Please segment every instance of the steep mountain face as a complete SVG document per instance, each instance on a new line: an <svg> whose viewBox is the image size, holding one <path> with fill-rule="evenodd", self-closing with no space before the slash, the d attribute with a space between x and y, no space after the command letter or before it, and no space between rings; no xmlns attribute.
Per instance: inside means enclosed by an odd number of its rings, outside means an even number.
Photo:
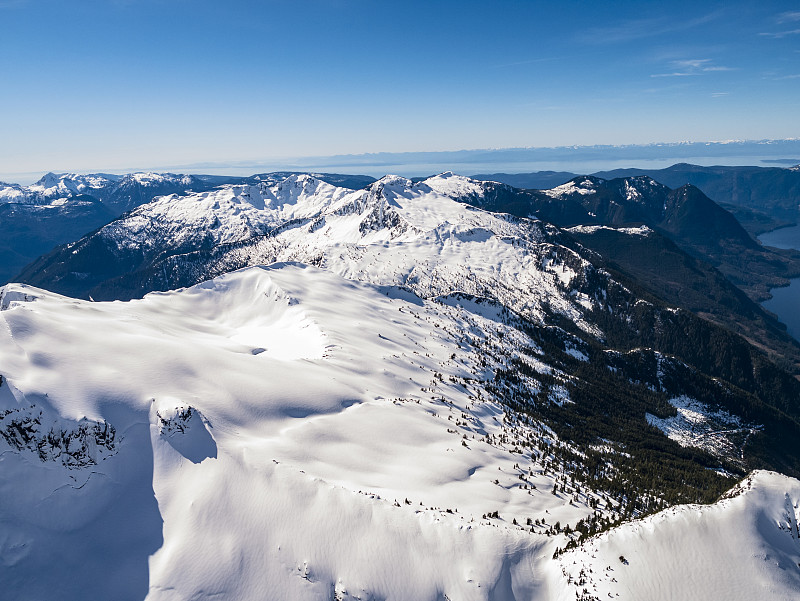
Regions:
<svg viewBox="0 0 800 601"><path fill-rule="evenodd" d="M685 308L700 316L737 333L768 353L772 359L793 373L797 373L800 367L800 346L781 324L710 264L686 253L667 237L645 226L635 227L618 227L592 225L571 227L566 230L584 245L602 255L608 268L631 276L637 283L668 303Z"/></svg>
<svg viewBox="0 0 800 601"><path fill-rule="evenodd" d="M0 204L0 231L2 239L0 243L0 282L7 282L35 257L59 245L77 238L113 220L115 216L107 207L91 196L78 195L67 198L59 198L50 202L36 203L8 202Z"/></svg>
<svg viewBox="0 0 800 601"><path fill-rule="evenodd" d="M778 227L796 222L800 219L800 171L797 167L785 168L735 166L715 166L709 167L680 163L664 169L640 169L632 168L598 172L592 175L604 179L611 179L647 176L664 185L674 189L690 184L700 189L710 198L733 213L752 235L757 235ZM544 172L535 172L524 174L506 174L500 173L483 176L475 176L476 179L489 179L521 188L545 189L560 185L578 176L577 174Z"/></svg>
<svg viewBox="0 0 800 601"><path fill-rule="evenodd" d="M647 552L656 559L673 553L676 540L690 540L695 524L685 503L713 502L754 467L800 476L800 384L738 336L663 302L618 275L570 235L543 221L487 212L474 206L515 194L509 187L444 174L419 183L388 175L363 190L345 190L304 174L154 200L42 260L39 278L97 299L136 298L127 302L84 302L18 283L0 291L0 521L6 524L0 574L10 598L83 599L89 587L99 598L374 599L599 599L600 591L631 599L647 598L646 580L656 567L635 562ZM709 507L702 522L726 530L712 539L749 550L712 556L704 563L672 563L699 578L706 569L761 574L775 584L776 598L792 598L798 578L784 568L800 559L797 526L798 482L789 477L759 472L736 499ZM654 520L664 529L622 552L619 546ZM745 533L730 527L747 510L766 517ZM602 562L614 553L625 554L614 577ZM743 580L740 591L751 595L764 580ZM783 564L752 560L760 549Z"/></svg>
<svg viewBox="0 0 800 601"><path fill-rule="evenodd" d="M737 222L735 218L692 186L672 190L643 176L606 181L592 176L580 176L549 191L520 190L495 182L473 182L473 190L456 196L460 201L491 210L522 216L533 215L569 229L584 245L605 257L615 269L627 274L666 301L686 308L746 337L796 374L800 364L800 347L775 318L767 314L757 302L768 297L769 288L787 283L800 267L800 256L792 252L760 247ZM625 225L647 224L644 232ZM740 291L746 292L751 298L744 298Z"/></svg>
<svg viewBox="0 0 800 601"><path fill-rule="evenodd" d="M721 240L747 248L759 247L731 214L712 201L696 188L689 185L672 190L645 176L606 180L591 176L579 176L560 186L545 191L528 191L530 198L529 211L538 217L561 226L598 224L618 226L639 223L664 231L677 241L691 247L708 244L708 240ZM502 210L501 201L491 204L492 210Z"/></svg>
<svg viewBox="0 0 800 601"><path fill-rule="evenodd" d="M800 172L796 168L744 167L719 166L705 167L682 163L664 169L652 170L628 169L597 173L599 177L611 178L635 175L646 175L668 186L675 188L687 184L693 184L714 200L760 210L772 216L796 221L800 213Z"/></svg>

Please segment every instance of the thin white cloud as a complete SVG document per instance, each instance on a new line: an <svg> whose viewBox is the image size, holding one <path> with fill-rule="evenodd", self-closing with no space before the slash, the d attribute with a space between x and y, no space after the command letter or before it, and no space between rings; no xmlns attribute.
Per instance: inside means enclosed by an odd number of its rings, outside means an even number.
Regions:
<svg viewBox="0 0 800 601"><path fill-rule="evenodd" d="M665 73L651 74L650 77L652 78L675 77L695 76L701 73L698 71L691 72L677 72Z"/></svg>
<svg viewBox="0 0 800 601"><path fill-rule="evenodd" d="M800 34L800 29L796 29L792 30L777 32L762 32L758 34L761 36L768 37L776 39L780 39L788 36Z"/></svg>
<svg viewBox="0 0 800 601"><path fill-rule="evenodd" d="M778 23L784 23L789 22L800 21L800 11L789 11L780 14L776 19Z"/></svg>
<svg viewBox="0 0 800 601"><path fill-rule="evenodd" d="M715 98L728 96L730 94L727 92L716 92L711 94L712 97Z"/></svg>
<svg viewBox="0 0 800 601"><path fill-rule="evenodd" d="M592 44L608 44L628 42L660 35L673 33L690 29L712 22L723 15L725 11L719 10L714 12L691 19L681 20L663 17L644 19L632 19L610 27L597 27L587 29L577 35L577 39L582 42Z"/></svg>
<svg viewBox="0 0 800 601"><path fill-rule="evenodd" d="M695 76L711 72L722 72L735 70L735 68L731 67L712 64L712 59L685 59L683 60L675 60L670 62L671 66L676 70L669 72L653 74L649 77L657 78L664 77L676 77Z"/></svg>
<svg viewBox="0 0 800 601"><path fill-rule="evenodd" d="M560 57L543 57L531 59L516 61L494 65L495 68L511 67L527 65L532 64L550 62L560 60Z"/></svg>
<svg viewBox="0 0 800 601"><path fill-rule="evenodd" d="M700 69L707 65L707 64L711 62L711 59L693 59L689 60L680 60L672 61L672 64L678 67L690 68L695 69Z"/></svg>

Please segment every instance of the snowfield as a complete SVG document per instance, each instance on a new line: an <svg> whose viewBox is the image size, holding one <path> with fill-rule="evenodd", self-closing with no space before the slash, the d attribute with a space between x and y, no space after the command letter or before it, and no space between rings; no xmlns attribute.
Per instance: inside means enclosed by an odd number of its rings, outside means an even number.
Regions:
<svg viewBox="0 0 800 601"><path fill-rule="evenodd" d="M102 303L76 301L24 286L7 286L2 295L3 432L2 477L4 582L14 582L18 597L78 598L89 586L100 598L119 598L119 582L137 582L129 598L178 599L213 597L308 599L371 595L378 598L431 599L448 590L451 598L483 599L499 586L507 598L545 585L531 573L530 557L551 541L512 525L534 515L553 521L584 518L589 508L550 493L553 477L533 473L523 486L520 454L482 440L505 429L501 407L480 399L480 386L463 385L460 378L480 373L476 349L459 348L458 337L512 330L493 320L498 309L486 306L487 318L450 304L425 302L402 290L361 285L311 267L278 265L241 271L181 292L149 295L141 301ZM99 454L97 441L70 438L69 433L84 421L114 432L112 448ZM42 440L62 438L59 450L42 456ZM81 468L69 469L59 456L85 456ZM53 561L61 553L77 554L93 561ZM28 426L30 440L21 442L12 435ZM35 484L27 491L17 491L20 478ZM482 519L482 515L499 510L499 519Z"/></svg>
<svg viewBox="0 0 800 601"><path fill-rule="evenodd" d="M582 547L559 557L562 588L552 599L571 601L577 597L604 599L646 599L654 601L681 599L725 599L733 601L750 601L756 599L794 601L800 593L800 542L798 538L798 521L800 517L800 481L772 472L760 471L754 473L722 500L711 506L684 505L668 509L647 518L626 524L593 539Z"/></svg>
<svg viewBox="0 0 800 601"><path fill-rule="evenodd" d="M716 455L734 456L741 453L749 436L762 428L755 424L743 424L741 419L721 409L713 409L694 399L683 396L670 399L670 404L677 409L677 415L669 418L659 418L650 414L646 414L647 421L658 428L670 438L685 447L697 447Z"/></svg>
<svg viewBox="0 0 800 601"><path fill-rule="evenodd" d="M556 440L547 428L509 416L485 391L498 345L524 356L535 370L562 378L524 333L503 319L505 309L484 299L456 294L425 300L405 289L378 283L359 283L321 269L291 262L240 270L193 287L126 302L81 302L24 285L7 285L0 293L0 572L5 599L301 599L492 600L575 599L576 593L624 599L795 599L800 588L800 546L797 527L800 481L759 471L735 495L710 507L682 506L619 527L553 559L567 537L546 532L555 523L575 523L595 510L611 514L615 508L589 491L578 495L552 493L557 474L518 442L527 435ZM390 195L397 183L384 182L387 198L405 210L409 230L438 231L458 207L443 204L438 213L414 212L429 192L404 200ZM343 197L330 206L341 209L354 199Z"/></svg>

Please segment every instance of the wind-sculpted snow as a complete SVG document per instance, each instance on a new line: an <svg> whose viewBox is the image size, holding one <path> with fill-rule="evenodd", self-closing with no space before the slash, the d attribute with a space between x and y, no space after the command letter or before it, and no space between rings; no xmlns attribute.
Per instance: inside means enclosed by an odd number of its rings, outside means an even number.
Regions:
<svg viewBox="0 0 800 601"><path fill-rule="evenodd" d="M498 368L515 360L529 367L528 388L537 388L536 373L564 382L571 377L550 364L510 311L495 302L461 293L429 301L400 288L360 283L298 263L245 269L181 291L151 294L138 301L101 303L73 300L27 286L9 285L3 290L0 317L1 398L4 412L43 413L62 423L106 424L113 433L113 452L94 453L92 462L73 464L44 460L31 449L4 438L0 443L0 521L4 599L83 599L87 590L100 599L285 599L518 600L558 598L564 585L553 553L566 539L555 526L599 516L615 517L619 505L592 490L557 492L553 486L565 476L554 459L529 442L564 445L547 426L512 413L488 389ZM767 513L786 505L783 495L764 494L757 502ZM426 223L408 210L408 228L431 227ZM765 531L763 545L783 545ZM678 523L670 536L687 536ZM747 539L756 549L763 539Z"/></svg>
<svg viewBox="0 0 800 601"><path fill-rule="evenodd" d="M32 588L16 588L9 598L24 599L33 591L49 591L48 599L79 598L72 588L59 589L60 570L39 571L53 549L87 536L78 526L38 517L21 507L59 492L49 504L86 516L99 515L120 490L139 486L138 498L155 496L159 517L129 507L136 532L112 528L131 555L150 553L149 598L289 598L296 599L359 598L438 599L443 591L453 599L526 598L545 583L536 579L530 561L549 540L519 525L534 515L572 521L588 514L588 497L576 505L550 493L553 475L524 462L524 455L491 438L519 429L474 377L491 369L484 346L503 339L525 349L527 336L503 323L501 311L489 304L483 310L490 318L464 310L460 302L481 309L480 299L452 298L448 304L426 302L400 289L362 285L310 267L280 265L246 270L176 293L154 293L139 301L107 303L77 301L20 285L4 290L0 346L5 412L42 410L64 420L93 420L116 429L115 451L76 471L61 472L12 441L2 450L4 495L0 519L25 518L9 522L3 544L13 546L15 560L2 567L3 581L38 583ZM99 590L110 590L118 578L146 577L126 564L118 567L101 539L82 549L84 562L72 580L100 579ZM126 476L125 464L153 454L152 489L142 489L141 468ZM157 528L163 519L163 542L153 549L154 538L137 542L138 533ZM26 495L10 493L21 476L35 484ZM140 593L121 593L113 598L141 598ZM499 510L498 520L484 517ZM139 435L149 425L150 437Z"/></svg>

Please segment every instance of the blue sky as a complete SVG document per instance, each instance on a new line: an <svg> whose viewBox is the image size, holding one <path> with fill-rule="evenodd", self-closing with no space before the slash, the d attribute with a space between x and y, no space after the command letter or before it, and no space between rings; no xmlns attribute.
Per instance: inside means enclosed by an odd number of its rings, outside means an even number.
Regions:
<svg viewBox="0 0 800 601"><path fill-rule="evenodd" d="M796 2L578 2L314 0L215 1L195 0L0 0L0 173L171 167L202 162L242 161L355 153L602 144L634 144L664 141L783 138L800 137L800 7Z"/></svg>

